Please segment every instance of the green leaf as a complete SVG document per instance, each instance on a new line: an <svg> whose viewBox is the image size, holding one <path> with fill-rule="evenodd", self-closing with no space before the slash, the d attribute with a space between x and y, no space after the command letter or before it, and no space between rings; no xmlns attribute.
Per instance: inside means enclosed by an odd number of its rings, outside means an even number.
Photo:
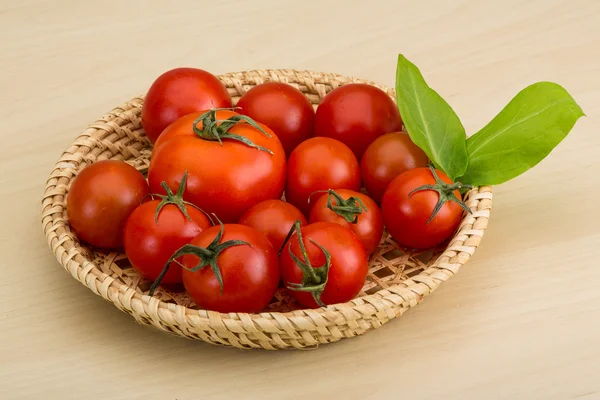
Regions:
<svg viewBox="0 0 600 400"><path fill-rule="evenodd" d="M405 126L412 141L423 150L434 164L453 179L463 174L466 170L468 161L465 130L456 114L445 100L436 92L428 86L417 67L402 55L398 55L396 82L396 94L399 110Z"/></svg>
<svg viewBox="0 0 600 400"><path fill-rule="evenodd" d="M469 166L464 175L460 178L461 182L479 186L501 184L523 173L537 164L543 159L563 140L579 118L585 115L580 107L564 88L557 84L549 82L539 82L521 90L491 122L467 140L467 148L469 155Z"/></svg>

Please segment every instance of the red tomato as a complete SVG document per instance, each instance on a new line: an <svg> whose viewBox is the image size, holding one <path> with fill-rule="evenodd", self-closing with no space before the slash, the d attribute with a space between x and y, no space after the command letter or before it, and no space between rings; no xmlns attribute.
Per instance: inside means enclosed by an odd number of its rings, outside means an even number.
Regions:
<svg viewBox="0 0 600 400"><path fill-rule="evenodd" d="M360 179L360 171L357 159L349 148L341 142L330 138L319 137L309 139L298 146L292 153L288 161L288 176L286 190L286 200L294 205L307 216L310 210L309 198L315 191L333 189L347 189L359 191L361 186Z"/></svg>
<svg viewBox="0 0 600 400"><path fill-rule="evenodd" d="M75 178L69 190L67 197L67 211L70 224L74 231L80 239L94 246L110 249L117 249L123 246L123 229L129 216L149 193L148 185L141 173L132 166L122 161L110 160L104 160L92 164L83 169Z"/></svg>
<svg viewBox="0 0 600 400"><path fill-rule="evenodd" d="M460 193L458 189L470 186L457 183L453 183L447 175L440 171L424 167L408 170L397 177L390 183L384 195L382 203L382 213L385 225L390 234L401 246L421 249L433 247L448 239L456 230L461 222L463 209L470 212L467 206L462 202Z"/></svg>
<svg viewBox="0 0 600 400"><path fill-rule="evenodd" d="M273 130L280 140L288 157L296 146L313 135L314 111L310 101L299 90L292 86L281 82L267 82L254 87L244 94L237 103L237 107L241 108L240 113L248 116L266 125Z"/></svg>
<svg viewBox="0 0 600 400"><path fill-rule="evenodd" d="M217 141L212 132L203 132L205 122L208 130L214 128L215 119L222 120L233 118L246 117L230 111L217 111L216 113L208 112L191 113L181 118L167 128L154 146L149 169L149 182L151 190L156 193L165 193L160 184L164 181L170 188L177 188L184 173L188 169L187 189L183 197L208 213L215 213L223 222L236 222L247 209L264 200L280 198L284 189L286 173L286 163L284 151L279 140L269 128L261 124L264 134L248 123L240 122L232 125L228 123L230 130L218 133L222 140L222 144ZM192 127L199 116L213 114L197 124L197 133ZM234 139L231 135L249 141L261 149Z"/></svg>
<svg viewBox="0 0 600 400"><path fill-rule="evenodd" d="M372 85L355 83L357 84L347 84L337 88L328 93L318 107L315 116L315 135L329 137L339 140L349 146L359 160L366 149L377 137L385 133L402 130L402 122L398 108L390 96L380 89Z"/></svg>
<svg viewBox="0 0 600 400"><path fill-rule="evenodd" d="M162 196L161 200L153 200L142 204L129 216L124 231L124 248L127 256L132 265L141 275L150 280L156 280L173 253L181 247L188 243L202 231L212 225L208 217L200 210L184 202L181 196L185 187L185 180L184 178L176 196L169 190L168 196ZM182 281L181 266L176 263L172 263L170 269L160 282L167 284L176 284Z"/></svg>
<svg viewBox="0 0 600 400"><path fill-rule="evenodd" d="M335 191L330 190L328 194L320 197L314 204L311 210L309 218L309 224L326 221L337 223L350 229L358 238L361 242L368 257L376 249L380 242L383 234L383 222L381 212L376 203L370 198L364 194L350 190L340 189Z"/></svg>
<svg viewBox="0 0 600 400"><path fill-rule="evenodd" d="M376 201L380 203L387 187L394 178L409 169L427 166L429 161L425 153L417 146L412 142L409 136L406 132L394 132L385 134L376 139L367 149L363 155L360 164L362 181L370 196Z"/></svg>
<svg viewBox="0 0 600 400"><path fill-rule="evenodd" d="M266 200L257 204L246 211L239 221L240 224L252 227L265 234L272 244L275 250L280 250L287 235L296 221L300 221L302 225L306 225L308 222L302 213L295 207L292 204L276 199Z"/></svg>
<svg viewBox="0 0 600 400"><path fill-rule="evenodd" d="M150 141L154 143L165 128L180 117L189 113L214 108L232 108L232 103L229 93L221 81L213 75L203 70L194 68L176 68L164 73L155 80L145 97L142 109L142 125Z"/></svg>
<svg viewBox="0 0 600 400"><path fill-rule="evenodd" d="M227 224L206 229L193 239L190 244L185 246L173 256L183 255L183 283L188 293L200 308L226 313L233 312L257 313L266 307L274 295L279 283L280 275L276 252L266 236L251 227L234 224ZM196 266L200 268L192 273ZM199 258L202 252L204 258Z"/></svg>
<svg viewBox="0 0 600 400"><path fill-rule="evenodd" d="M282 277L292 296L304 306L314 308L319 306L346 302L352 299L359 293L365 282L368 271L368 263L366 254L360 241L349 229L333 222L319 222L302 227L299 242L298 225L295 233L286 245L280 256L280 265ZM291 256L290 251L298 259L297 261ZM305 255L301 249L305 246Z"/></svg>

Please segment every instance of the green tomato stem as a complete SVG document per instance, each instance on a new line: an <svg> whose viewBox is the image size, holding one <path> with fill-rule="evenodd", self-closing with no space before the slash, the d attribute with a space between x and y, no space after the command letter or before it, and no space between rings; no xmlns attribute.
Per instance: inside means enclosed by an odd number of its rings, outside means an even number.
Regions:
<svg viewBox="0 0 600 400"><path fill-rule="evenodd" d="M464 189L472 189L472 186L456 182L452 184L448 184L439 178L434 166L430 164L429 167L432 173L436 183L433 185L423 185L414 189L407 195L409 199L413 193L428 190L433 190L437 192L439 196L433 211L427 222L429 224L447 201L452 201L458 204L467 212L471 214L472 212L468 206L460 199L455 196L454 191Z"/></svg>
<svg viewBox="0 0 600 400"><path fill-rule="evenodd" d="M294 254L289 245L288 251L291 258L301 270L303 274L303 278L301 283L289 283L286 285L289 290L306 292L310 293L317 304L321 307L325 306L321 300L321 295L324 290L328 280L328 274L331 264L331 255L325 248L311 239L310 242L319 247L325 256L325 263L321 266L317 267L313 267L311 263L305 246L300 227L300 221L296 221L284 241L281 251L291 236L296 233L302 257L302 260Z"/></svg>
<svg viewBox="0 0 600 400"><path fill-rule="evenodd" d="M368 212L368 211L361 199L357 197L353 196L345 200L337 193L333 190L329 188L328 195L327 207L338 215L342 217L349 223L356 224L360 215L361 215L363 211ZM336 204L334 206L332 200L335 200Z"/></svg>
<svg viewBox="0 0 600 400"><path fill-rule="evenodd" d="M193 123L192 130L202 139L212 141L218 141L222 146L222 139L228 139L238 141L250 147L255 148L260 151L265 151L272 155L274 154L271 150L256 144L246 137L229 132L231 128L239 124L247 124L255 128L265 136L271 139L272 135L267 132L255 121L249 117L244 115L234 115L225 120L217 120L216 116L216 112L220 110L233 110L230 108L214 108L200 115ZM197 126L202 121L202 130Z"/></svg>
<svg viewBox="0 0 600 400"><path fill-rule="evenodd" d="M247 245L252 247L250 243L239 240L232 240L220 243L224 230L224 226L219 220L220 230L211 243L205 248L189 244L184 245L171 256L163 268L160 274L150 287L149 295L152 296L160 283L168 271L172 262L176 262L183 268L191 272L196 272L208 266L210 267L220 285L220 292L222 295L224 284L222 274L218 262L219 255L225 250L234 246ZM193 255L199 258L199 263L195 266L190 268L179 262L175 259L185 255Z"/></svg>
<svg viewBox="0 0 600 400"><path fill-rule="evenodd" d="M151 196L159 197L161 200L156 209L155 216L155 222L158 226L158 220L161 210L168 204L172 204L178 207L180 211L188 220L192 221L192 220L187 211L186 206L190 206L195 208L204 213L208 218L213 226L214 222L211 216L202 209L191 203L183 200L183 195L186 187L188 170L186 170L183 175L179 186L176 194L174 194L168 185L163 181L161 184L167 195L153 194Z"/></svg>

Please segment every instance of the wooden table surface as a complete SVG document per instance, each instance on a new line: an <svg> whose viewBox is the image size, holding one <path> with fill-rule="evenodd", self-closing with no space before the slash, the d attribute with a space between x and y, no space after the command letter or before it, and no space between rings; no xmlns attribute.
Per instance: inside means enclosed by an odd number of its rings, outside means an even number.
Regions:
<svg viewBox="0 0 600 400"><path fill-rule="evenodd" d="M154 1L0 0L0 197L1 204L0 353L0 399L326 399L330 398L483 399L600 399L600 267L599 263L600 131L600 2L595 0L405 1L352 2L348 1ZM533 170L510 182L494 188L494 208L487 234L471 262L416 308L372 333L310 351L243 351L175 338L139 324L70 277L57 263L42 234L39 215L44 183L60 153L88 124L118 104L146 91L153 79L169 68L186 65L203 68L215 73L260 68L294 68L336 72L393 86L397 53L402 52L415 62L428 80L453 106L471 134L494 116L520 89L535 81L548 80L565 85L587 114L554 152Z"/></svg>

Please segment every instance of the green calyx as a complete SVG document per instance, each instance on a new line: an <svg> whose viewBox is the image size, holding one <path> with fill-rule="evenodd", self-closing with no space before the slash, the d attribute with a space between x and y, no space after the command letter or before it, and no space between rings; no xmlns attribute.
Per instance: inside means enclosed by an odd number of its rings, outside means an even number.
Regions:
<svg viewBox="0 0 600 400"><path fill-rule="evenodd" d="M329 188L328 193L327 209L328 208L343 218L349 223L356 224L359 216L363 211L368 212L368 211L360 198L352 196L346 200L333 190ZM333 205L333 200L335 200L336 205Z"/></svg>
<svg viewBox="0 0 600 400"><path fill-rule="evenodd" d="M196 208L203 212L205 212L200 209L193 204L189 202L183 200L183 194L185 190L186 186L187 178L188 171L186 170L183 175L180 184L176 193L174 194L171 190L169 186L163 181L160 185L165 189L166 195L154 194L152 196L160 197L161 201L156 208L155 217L155 222L158 226L158 218L160 213L164 206L168 204L172 204L178 207L181 212L188 220L192 221L192 219L187 212L186 205ZM210 221L212 221L212 217L208 216Z"/></svg>
<svg viewBox="0 0 600 400"><path fill-rule="evenodd" d="M225 120L216 120L216 112L220 110L235 110L232 108L214 108L199 116L193 123L193 131L201 138L205 140L218 141L222 146L222 139L236 140L250 147L273 154L271 150L256 144L246 137L228 132L235 126L239 124L247 124L255 128L268 138L273 136L267 132L255 121L249 117L244 115L234 115ZM198 128L199 122L202 122L202 129Z"/></svg>
<svg viewBox="0 0 600 400"><path fill-rule="evenodd" d="M430 223L441 208L447 201L452 201L458 204L471 215L472 212L468 206L460 199L455 196L454 191L458 190L460 191L464 189L472 189L472 185L466 185L459 182L456 182L452 184L448 184L439 178L434 167L430 163L429 167L433 175L436 182L434 185L423 185L412 190L408 195L408 197L417 192L428 190L434 190L439 194L438 201L427 223Z"/></svg>
<svg viewBox="0 0 600 400"><path fill-rule="evenodd" d="M331 255L325 248L311 239L309 240L322 251L325 257L325 263L321 266L313 268L308 255L301 232L300 225L300 221L296 221L288 234L284 242L284 246L295 231L297 236L302 256L302 260L293 253L290 246L288 246L288 251L291 257L303 273L303 278L301 283L289 283L286 287L290 290L312 293L311 294L317 304L321 307L325 306L321 300L321 296L324 290L328 280L328 274L331 264Z"/></svg>
<svg viewBox="0 0 600 400"><path fill-rule="evenodd" d="M222 295L224 285L222 275L217 261L220 254L225 250L231 247L243 245L247 245L251 247L250 243L239 240L232 240L220 243L224 230L224 226L219 220L220 230L212 242L205 248L189 244L184 245L173 254L167 262L159 275L150 288L149 295L152 296L167 272L172 262L179 264L183 268L191 272L196 272L206 267L210 267L220 285L220 290ZM190 268L176 260L183 255L194 255L200 259L197 265Z"/></svg>

